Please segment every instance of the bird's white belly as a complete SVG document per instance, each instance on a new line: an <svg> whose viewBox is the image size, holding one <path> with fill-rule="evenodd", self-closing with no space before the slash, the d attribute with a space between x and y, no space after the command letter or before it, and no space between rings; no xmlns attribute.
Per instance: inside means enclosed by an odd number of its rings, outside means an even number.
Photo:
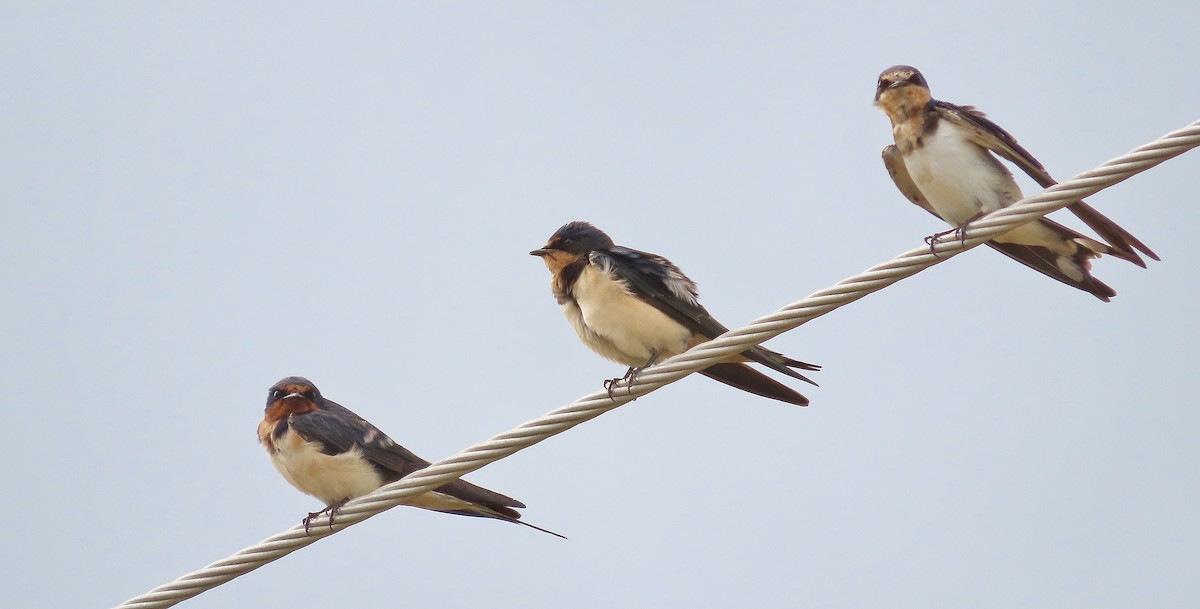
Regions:
<svg viewBox="0 0 1200 609"><path fill-rule="evenodd" d="M917 186L938 215L954 227L959 227L982 212L991 212L1020 199L1022 195L1010 173L984 149L966 139L948 124L942 124L936 131L925 138L924 145L916 148L904 157L905 165Z"/></svg>
<svg viewBox="0 0 1200 609"><path fill-rule="evenodd" d="M316 498L329 505L347 498L354 498L368 493L383 485L383 478L369 462L364 459L358 449L337 455L328 455L321 452L317 444L305 441L297 434L289 429L276 445L278 451L271 455L272 462L284 478L297 489Z"/></svg>
<svg viewBox="0 0 1200 609"><path fill-rule="evenodd" d="M656 353L660 360L683 351L692 335L690 331L657 309L632 295L625 287L594 266L588 266L573 287L573 295L578 306L577 312L567 311L567 315L582 340L600 355L628 366L642 366Z"/></svg>
<svg viewBox="0 0 1200 609"><path fill-rule="evenodd" d="M950 124L944 122L931 137L926 138L924 146L914 149L905 159L906 166L912 178L935 211L952 226L957 228L981 213L988 213L1009 205L1023 198L1023 194L1008 170L989 152L968 140ZM1046 247L1058 252L1070 254L1075 248L1042 222L1030 222L996 237L995 241L1001 241Z"/></svg>

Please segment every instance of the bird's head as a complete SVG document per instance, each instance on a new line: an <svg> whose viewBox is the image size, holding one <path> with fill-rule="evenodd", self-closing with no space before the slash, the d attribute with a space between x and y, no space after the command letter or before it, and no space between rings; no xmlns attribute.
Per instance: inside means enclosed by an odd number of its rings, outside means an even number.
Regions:
<svg viewBox="0 0 1200 609"><path fill-rule="evenodd" d="M580 258L588 256L592 251L612 248L615 244L608 235L588 222L575 221L564 225L556 231L542 248L532 250L529 254L541 257L551 272L556 272Z"/></svg>
<svg viewBox="0 0 1200 609"><path fill-rule="evenodd" d="M924 108L931 98L929 87L923 75L914 66L898 65L886 69L879 75L874 101L875 105L887 113L894 120Z"/></svg>
<svg viewBox="0 0 1200 609"><path fill-rule="evenodd" d="M317 403L321 398L321 394L312 382L305 378L292 376L282 379L272 386L269 390L266 408L270 410L274 405L279 410L286 410L290 412L302 412L317 409Z"/></svg>

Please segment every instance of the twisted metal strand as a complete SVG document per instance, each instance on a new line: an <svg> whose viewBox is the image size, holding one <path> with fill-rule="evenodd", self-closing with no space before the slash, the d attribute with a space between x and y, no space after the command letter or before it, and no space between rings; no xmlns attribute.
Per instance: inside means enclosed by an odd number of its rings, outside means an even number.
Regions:
<svg viewBox="0 0 1200 609"><path fill-rule="evenodd" d="M331 524L328 517L313 520L309 534L299 525L119 605L118 609L156 609L169 607L226 582L448 482L594 418L735 353L740 352L983 243L988 239L1091 195L1200 145L1200 120L1074 178L972 222L964 235L911 250L772 313L641 372L631 384L621 386L610 398L607 391L595 392L441 461L346 504Z"/></svg>

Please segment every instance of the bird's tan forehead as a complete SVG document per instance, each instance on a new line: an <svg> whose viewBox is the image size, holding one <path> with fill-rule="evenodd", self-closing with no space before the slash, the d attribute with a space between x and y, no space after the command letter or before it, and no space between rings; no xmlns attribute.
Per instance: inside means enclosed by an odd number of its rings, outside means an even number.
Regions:
<svg viewBox="0 0 1200 609"><path fill-rule="evenodd" d="M914 78L916 74L914 70L895 70L884 73L881 77L881 80L896 82L910 80Z"/></svg>

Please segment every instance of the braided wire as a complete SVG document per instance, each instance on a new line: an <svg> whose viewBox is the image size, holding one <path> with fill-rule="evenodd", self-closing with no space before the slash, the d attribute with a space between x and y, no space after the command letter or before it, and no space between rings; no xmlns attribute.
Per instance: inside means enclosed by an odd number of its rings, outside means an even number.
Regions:
<svg viewBox="0 0 1200 609"><path fill-rule="evenodd" d="M308 533L299 525L270 537L235 554L122 603L117 609L157 609L171 606L213 588L410 499L607 412L733 354L738 353L981 244L991 238L1093 194L1200 145L1200 120L1098 167L972 222L964 234L911 250L730 332L642 371L631 384L621 386L610 396L607 391L595 392L421 470L346 504L331 524L327 518L315 519Z"/></svg>

